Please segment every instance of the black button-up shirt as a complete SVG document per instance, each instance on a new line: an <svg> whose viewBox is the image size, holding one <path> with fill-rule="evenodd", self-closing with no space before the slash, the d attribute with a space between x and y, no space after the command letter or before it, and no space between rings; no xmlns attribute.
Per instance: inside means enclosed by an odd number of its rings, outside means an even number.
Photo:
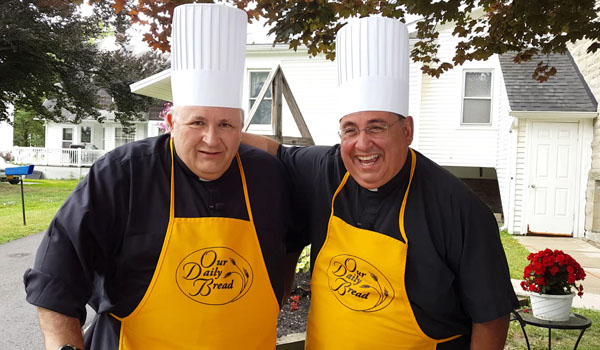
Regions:
<svg viewBox="0 0 600 350"><path fill-rule="evenodd" d="M87 176L80 182L53 219L38 250L34 267L25 273L25 283L28 302L85 321L85 304L89 303L99 314L92 328L86 335L86 348L117 349L120 323L106 314L113 313L122 318L132 312L144 295L152 277L163 243L169 219L171 160L168 134L128 144L111 151L95 162ZM286 172L276 157L246 145L240 145L239 153L245 172L251 206L259 242L273 289L278 300L282 299L286 232L289 227L289 205ZM175 160L175 217L227 217L248 220L239 169L235 158L230 167L218 180L201 182L176 155Z"/></svg>
<svg viewBox="0 0 600 350"><path fill-rule="evenodd" d="M439 345L438 349L468 349L472 324L490 321L507 314L518 305L510 280L508 268L495 219L490 210L462 181L417 152L416 167L408 198L404 220L408 243L405 283L412 308L419 325L426 334L439 340L457 334L466 334L453 341ZM298 247L312 243L310 259L314 262L326 238L332 198L346 171L340 155L339 145L331 147L279 147L279 156L290 174L294 188L293 195L296 211L306 218L303 236L296 236L290 244ZM401 205L409 180L411 157L409 153L406 163L395 177L376 191L365 190L350 177L335 201L334 214L353 226L377 232L402 241L398 222Z"/></svg>

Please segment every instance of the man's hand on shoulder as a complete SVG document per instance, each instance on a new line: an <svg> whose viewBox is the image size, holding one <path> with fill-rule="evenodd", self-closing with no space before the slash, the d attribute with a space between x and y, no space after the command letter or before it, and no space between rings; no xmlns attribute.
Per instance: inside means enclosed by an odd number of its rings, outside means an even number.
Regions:
<svg viewBox="0 0 600 350"><path fill-rule="evenodd" d="M241 142L243 143L263 150L275 156L277 156L278 149L280 144L276 141L268 137L244 132L242 133Z"/></svg>

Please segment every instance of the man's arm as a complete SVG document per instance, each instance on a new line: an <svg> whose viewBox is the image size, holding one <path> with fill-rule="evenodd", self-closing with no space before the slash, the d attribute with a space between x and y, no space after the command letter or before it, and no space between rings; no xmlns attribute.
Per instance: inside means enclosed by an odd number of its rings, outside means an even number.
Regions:
<svg viewBox="0 0 600 350"><path fill-rule="evenodd" d="M296 252L292 252L287 254L285 260L285 266L284 285L283 296L282 294L283 299L281 304L282 308L289 296L294 286L295 275L295 271L298 259L302 251L302 250Z"/></svg>
<svg viewBox="0 0 600 350"><path fill-rule="evenodd" d="M473 323L471 339L471 350L502 350L504 347L507 335L509 320L509 315L505 315L497 319L482 323Z"/></svg>
<svg viewBox="0 0 600 350"><path fill-rule="evenodd" d="M275 156L277 156L278 149L280 144L276 141L270 138L265 136L247 133L243 131L242 135L241 142L249 145L263 150Z"/></svg>
<svg viewBox="0 0 600 350"><path fill-rule="evenodd" d="M60 346L68 344L83 349L83 338L79 319L61 314L44 308L38 307L38 315L41 329L43 334L46 350L57 350Z"/></svg>

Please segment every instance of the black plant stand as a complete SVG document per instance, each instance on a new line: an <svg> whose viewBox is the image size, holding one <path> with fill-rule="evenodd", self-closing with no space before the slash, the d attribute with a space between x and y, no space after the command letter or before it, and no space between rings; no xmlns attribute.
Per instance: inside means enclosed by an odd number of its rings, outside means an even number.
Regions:
<svg viewBox="0 0 600 350"><path fill-rule="evenodd" d="M533 316L532 312L525 312L524 309L512 311L512 315L511 320L517 320L521 326L527 345L528 350L531 350L528 338L526 333L525 326L530 325L535 327L548 328L548 349L551 350L551 333L552 329L577 329L581 330L578 338L575 344L574 350L576 350L579 343L586 329L590 327L592 323L591 320L584 316L578 314L572 313L568 321L548 321L539 319Z"/></svg>

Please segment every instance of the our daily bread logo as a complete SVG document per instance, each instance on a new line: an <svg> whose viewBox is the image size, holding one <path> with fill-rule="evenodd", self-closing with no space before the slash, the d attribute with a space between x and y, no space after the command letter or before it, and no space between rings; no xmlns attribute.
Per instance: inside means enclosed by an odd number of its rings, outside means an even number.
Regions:
<svg viewBox="0 0 600 350"><path fill-rule="evenodd" d="M374 266L365 260L355 256L343 254L331 258L327 273L330 291L334 294L338 301L348 308L356 311L371 312L378 311L388 306L394 298L394 291L388 279Z"/></svg>
<svg viewBox="0 0 600 350"><path fill-rule="evenodd" d="M199 303L211 305L222 305L237 301L245 295L252 285L253 279L253 271L247 260L230 248L224 247L211 247L198 250L185 257L178 266L176 274L176 281L181 291L189 298Z"/></svg>

